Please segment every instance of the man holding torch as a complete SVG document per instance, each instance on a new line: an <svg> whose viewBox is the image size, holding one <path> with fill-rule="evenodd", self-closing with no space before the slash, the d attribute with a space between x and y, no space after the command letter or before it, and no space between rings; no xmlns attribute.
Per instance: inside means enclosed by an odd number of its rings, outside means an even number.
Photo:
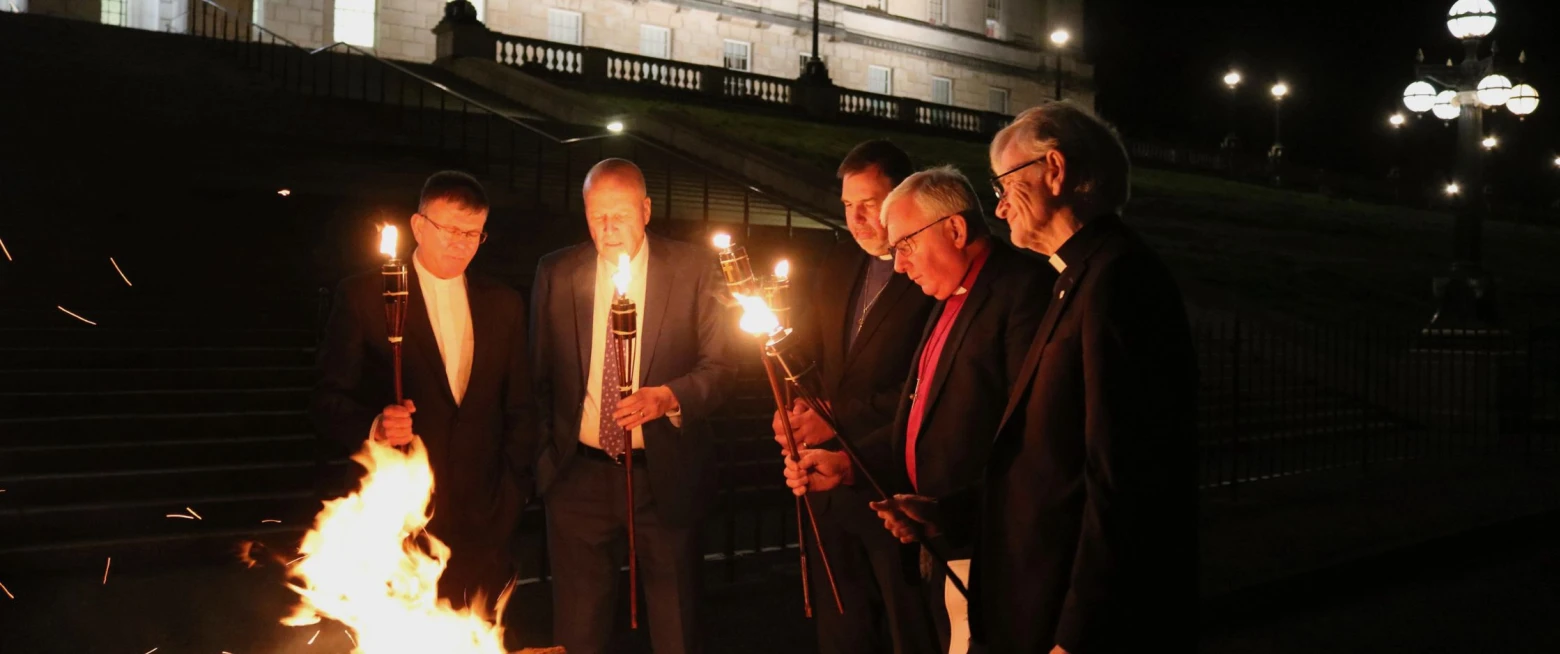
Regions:
<svg viewBox="0 0 1560 654"><path fill-rule="evenodd" d="M793 325L807 359L817 364L820 399L829 405L842 430L871 458L863 463L875 469L895 469L889 446L873 447L870 438L886 439L924 323L935 301L920 293L906 275L896 273L879 213L884 200L898 183L913 172L909 156L889 141L870 141L857 145L840 164L841 196L853 242L835 246L813 274ZM937 636L918 575L905 573L915 569L916 552L888 535L866 503L876 498L869 488L843 486L811 495L821 539L825 543L844 611L826 609L816 613L819 648L823 654L852 654L860 652L929 653L937 650ZM799 399L788 413L797 441L842 457L835 432ZM813 589L827 590L823 566L812 565ZM773 426L777 443L788 446L778 413Z"/></svg>
<svg viewBox="0 0 1560 654"><path fill-rule="evenodd" d="M1047 296L1031 289L1050 287L1056 272L993 238L969 181L955 169L946 166L913 174L887 195L882 211L895 266L937 301L910 362L910 372L891 427L862 450L889 450L882 454L860 453L864 462L886 457L895 463L881 483L892 488L937 497L976 483L987 462L991 438L1031 340L1047 306ZM799 493L860 484L860 474L845 456L820 450L808 452L797 466L787 467L788 484ZM942 571L932 571L931 601L943 609L940 634L949 653L968 652L970 640L964 596ZM949 555L948 568L964 582L968 579L970 547L938 542L939 550Z"/></svg>
<svg viewBox="0 0 1560 654"><path fill-rule="evenodd" d="M625 159L607 159L592 167L582 187L590 241L549 254L539 263L532 292L536 400L541 414L541 443L537 466L538 489L546 501L549 545L554 581L554 636L572 654L598 654L610 647L621 550L626 547L637 562L645 592L653 649L660 654L703 651L697 615L701 522L715 493L715 450L708 419L723 401L736 375L726 291L709 249L646 235L652 207L640 169ZM632 304L636 324L632 354L620 362L614 340L627 338L627 324L614 325L613 315L624 316ZM621 397L617 380L626 380L630 394ZM613 275L626 282L621 294Z"/></svg>
<svg viewBox="0 0 1560 654"><path fill-rule="evenodd" d="M461 172L443 171L428 178L410 224L417 246L406 267L404 312L387 321L385 272L375 271L347 278L339 285L318 359L321 377L313 393L311 413L318 432L329 441L352 452L369 438L399 446L421 437L436 481L429 532L449 545L452 555L439 582L439 595L459 608L482 598L488 610L514 574L509 545L522 508L531 495L531 457L535 421L531 402L524 302L519 293L500 282L466 270L482 241L489 203L479 181ZM384 243L392 260L398 259L397 245L387 238ZM396 345L403 360L397 379ZM396 402L397 389L404 389L404 401Z"/></svg>

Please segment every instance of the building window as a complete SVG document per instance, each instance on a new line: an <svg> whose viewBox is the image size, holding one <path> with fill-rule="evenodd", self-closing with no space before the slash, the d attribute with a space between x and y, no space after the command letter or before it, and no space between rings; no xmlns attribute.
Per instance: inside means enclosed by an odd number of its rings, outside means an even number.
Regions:
<svg viewBox="0 0 1560 654"><path fill-rule="evenodd" d="M947 0L928 0L928 18L929 22L939 25L943 25L947 24Z"/></svg>
<svg viewBox="0 0 1560 654"><path fill-rule="evenodd" d="M126 18L126 0L102 0L100 7L100 22L105 25L124 26Z"/></svg>
<svg viewBox="0 0 1560 654"><path fill-rule="evenodd" d="M999 38L1001 15L1001 0L986 0L985 5L985 14L986 36L990 38Z"/></svg>
<svg viewBox="0 0 1560 654"><path fill-rule="evenodd" d="M891 68L868 65L868 75L867 92L884 95L893 95L892 83L893 79L893 72Z"/></svg>
<svg viewBox="0 0 1560 654"><path fill-rule="evenodd" d="M751 61L750 56L751 44L747 42L731 40L724 40L723 57L723 64L726 69L743 72L751 72Z"/></svg>
<svg viewBox="0 0 1560 654"><path fill-rule="evenodd" d="M1010 112L1009 105L1009 90L992 86L988 91L988 111L1006 115Z"/></svg>
<svg viewBox="0 0 1560 654"><path fill-rule="evenodd" d="M548 40L559 43L579 46L583 45L581 13L555 9L548 9Z"/></svg>
<svg viewBox="0 0 1560 654"><path fill-rule="evenodd" d="M252 4L253 10L252 23L263 28L266 24L265 14L266 16L266 0L254 0Z"/></svg>
<svg viewBox="0 0 1560 654"><path fill-rule="evenodd" d="M932 102L938 104L951 105L953 96L952 88L953 84L951 79L939 77L932 77Z"/></svg>
<svg viewBox="0 0 1560 654"><path fill-rule="evenodd" d="M640 53L643 56L664 59L671 59L671 46L670 29L665 27L650 25L641 25L640 32Z"/></svg>
<svg viewBox="0 0 1560 654"><path fill-rule="evenodd" d="M875 9L879 11L886 12L888 11L888 0L867 0L867 8L871 9Z"/></svg>
<svg viewBox="0 0 1560 654"><path fill-rule="evenodd" d="M375 46L376 14L376 0L335 0L333 40L359 46L371 48Z"/></svg>
<svg viewBox="0 0 1560 654"><path fill-rule="evenodd" d="M485 22L486 18L485 13L485 0L469 0L475 8L478 20Z"/></svg>

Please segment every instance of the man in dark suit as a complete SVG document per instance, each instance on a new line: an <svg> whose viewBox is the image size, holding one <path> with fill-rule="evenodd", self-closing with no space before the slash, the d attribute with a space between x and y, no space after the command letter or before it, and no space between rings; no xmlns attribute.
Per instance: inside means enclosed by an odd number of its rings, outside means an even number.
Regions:
<svg viewBox="0 0 1560 654"><path fill-rule="evenodd" d="M888 447L873 447L870 438L886 441L920 335L933 303L905 275L896 274L880 214L882 203L898 183L913 172L908 155L888 141L869 141L856 146L839 166L842 202L854 242L836 244L818 268L793 325L818 368L821 399L829 405L846 436L858 447L875 455L865 463L873 471L895 468ZM871 489L844 486L813 495L812 504L845 612L835 611L823 565L811 565L820 653L837 654L880 652L927 654L937 651L937 639L918 576L910 576L916 554L887 533L869 507ZM797 439L808 446L838 453L837 435L799 400L789 415ZM787 444L778 413L772 427L783 450ZM812 558L819 561L814 540L806 539Z"/></svg>
<svg viewBox="0 0 1560 654"><path fill-rule="evenodd" d="M886 447L896 475L886 482L901 490L936 496L976 483L985 464L989 446L1006 398L1018 374L1023 355L1046 308L1047 297L1030 290L1051 285L1055 272L992 238L971 185L961 173L946 166L914 174L898 186L886 199L883 214L897 269L920 286L924 294L939 301L924 328L894 422L887 435L863 448L862 458L872 461L873 448ZM810 485L815 492L841 483L858 484L848 459L830 454L810 451L800 465L813 473L805 476L789 468L788 481L799 490ZM933 603L943 607L947 620L940 633L949 652L966 652L969 640L963 598L939 572L933 575ZM953 550L950 568L961 577L968 576L968 549Z"/></svg>
<svg viewBox="0 0 1560 654"><path fill-rule="evenodd" d="M392 356L386 330L382 275L378 270L349 277L339 285L318 360L321 377L313 393L311 414L319 433L337 446L354 451L368 438L400 446L419 436L426 446L434 477L433 516L427 530L450 546L451 557L439 583L439 594L461 607L481 594L489 608L513 575L510 544L520 513L531 492L531 447L535 426L527 362L526 319L522 296L503 284L465 270L485 237L488 203L481 184L465 173L445 171L428 178L410 223L417 245L408 274L409 297L403 343L404 404L394 405Z"/></svg>
<svg viewBox="0 0 1560 654"><path fill-rule="evenodd" d="M1108 124L1069 103L1050 103L1023 113L992 142L991 155L999 216L1011 223L1014 243L1049 257L1062 276L1050 289L1051 305L1027 353L1019 379L1006 404L982 487L933 503L924 497L902 496L878 507L888 526L904 539L909 519L923 520L958 541L973 536L976 548L971 590L977 640L990 652L1123 653L1191 651L1194 645L1196 586L1195 408L1197 372L1190 332L1177 284L1163 262L1117 217L1128 197L1129 163L1123 146ZM954 517L980 513L977 529Z"/></svg>
<svg viewBox="0 0 1560 654"><path fill-rule="evenodd" d="M722 403L736 371L730 350L733 333L714 253L708 249L645 235L652 209L639 168L624 159L606 159L591 169L583 186L585 210L592 241L551 253L540 261L533 288L535 395L541 414L541 451L537 463L538 489L546 502L549 546L554 580L554 636L572 654L594 654L607 650L614 628L612 619L627 522L625 463L632 460L636 540L653 647L660 654L702 651L697 617L701 521L715 492L715 453L708 418ZM637 306L638 346L629 370L619 371L607 349L608 316L620 254L628 258L632 280L627 295ZM634 394L619 400L615 381L621 373L633 382Z"/></svg>

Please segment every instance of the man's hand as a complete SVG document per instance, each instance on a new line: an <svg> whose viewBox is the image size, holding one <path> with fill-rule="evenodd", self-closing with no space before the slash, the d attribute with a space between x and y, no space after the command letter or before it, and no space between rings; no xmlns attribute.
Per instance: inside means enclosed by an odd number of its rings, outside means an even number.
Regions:
<svg viewBox="0 0 1560 654"><path fill-rule="evenodd" d="M791 409L787 412L798 447L804 448L821 444L835 437L835 433L819 414L815 413L800 400L796 400ZM772 428L775 440L781 447L784 455L789 456L789 444L781 418L781 413L777 409L772 418Z"/></svg>
<svg viewBox="0 0 1560 654"><path fill-rule="evenodd" d="M642 388L626 398L620 400L613 415L614 420L624 429L630 431L679 408L679 403L670 389L664 386Z"/></svg>
<svg viewBox="0 0 1560 654"><path fill-rule="evenodd" d="M802 449L800 461L795 461L789 456L785 457L785 472L786 482L796 496L801 496L808 492L820 492L829 490L843 484L849 485L854 483L854 470L848 455L841 452Z"/></svg>
<svg viewBox="0 0 1560 654"><path fill-rule="evenodd" d="M378 428L374 436L375 440L384 443L397 447L409 444L414 439L412 414L416 411L414 403L411 399L404 399L401 405L389 405L383 410L378 419Z"/></svg>
<svg viewBox="0 0 1560 654"><path fill-rule="evenodd" d="M914 542L923 537L932 537L940 533L937 523L941 520L935 499L919 495L897 494L890 500L870 502L870 506L884 522L887 529L904 544Z"/></svg>

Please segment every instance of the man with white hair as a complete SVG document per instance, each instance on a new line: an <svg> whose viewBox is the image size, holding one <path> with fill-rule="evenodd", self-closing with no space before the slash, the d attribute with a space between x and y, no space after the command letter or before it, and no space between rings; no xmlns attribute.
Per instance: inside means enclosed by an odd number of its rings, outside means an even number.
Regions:
<svg viewBox="0 0 1560 654"><path fill-rule="evenodd" d="M1056 272L993 238L974 192L966 178L950 166L914 173L889 194L881 209L896 267L940 303L932 310L910 368L910 374L889 435L869 440L892 448L893 471L872 471L889 488L935 497L947 495L978 482L986 464L991 438L1026 351L1047 306L1048 296L1031 290L1051 287ZM788 484L797 492L819 492L840 484L865 483L842 454L811 450L787 470ZM932 573L933 605L946 607L947 623L938 624L945 650L958 654L968 651L970 639L963 598L940 573ZM950 569L965 580L968 576L970 549L967 545L952 548Z"/></svg>
<svg viewBox="0 0 1560 654"><path fill-rule="evenodd" d="M982 485L935 501L929 492L874 504L890 529L904 541L914 536L911 521L923 522L926 531L976 543L970 588L974 637L991 652L1122 653L1189 651L1194 645L1196 588L1195 403L1198 380L1194 352L1180 292L1164 262L1119 218L1129 192L1129 161L1119 138L1103 120L1069 103L1049 103L1022 113L994 138L990 151L998 216L1010 223L1014 244L1048 257L1061 276L1050 290L1051 304L1031 344L996 431ZM981 515L976 530L965 532L971 513Z"/></svg>

